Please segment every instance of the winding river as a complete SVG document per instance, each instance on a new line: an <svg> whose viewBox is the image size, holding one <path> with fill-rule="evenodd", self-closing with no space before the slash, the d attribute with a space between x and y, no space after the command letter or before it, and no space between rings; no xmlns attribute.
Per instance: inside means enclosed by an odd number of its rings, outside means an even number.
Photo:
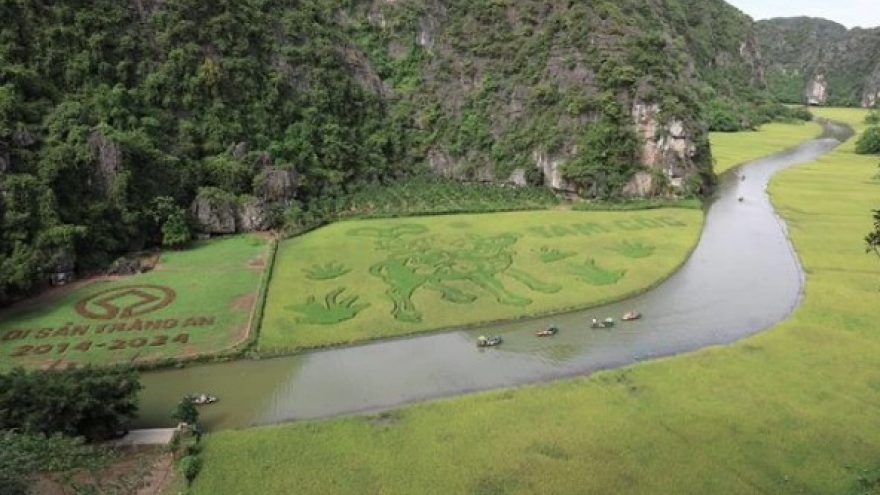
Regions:
<svg viewBox="0 0 880 495"><path fill-rule="evenodd" d="M716 198L708 210L700 241L685 265L667 281L647 293L619 303L544 318L488 325L480 328L394 340L273 359L212 364L144 374L139 427L168 426L169 415L182 394L204 390L222 397L218 403L202 409L202 420L209 429L238 428L296 420L383 410L412 402L482 390L534 383L627 365L634 362L729 343L768 328L788 316L800 301L804 276L781 219L776 215L764 190L770 178L776 171L816 159L850 136L851 130L828 122L824 136L784 152L739 167L746 180L731 172L723 176ZM608 331L589 330L590 318L620 315L630 308L638 308L646 317ZM503 334L506 343L498 348L478 349L474 344L477 334ZM536 339L533 331L554 322L562 329L554 338Z"/></svg>

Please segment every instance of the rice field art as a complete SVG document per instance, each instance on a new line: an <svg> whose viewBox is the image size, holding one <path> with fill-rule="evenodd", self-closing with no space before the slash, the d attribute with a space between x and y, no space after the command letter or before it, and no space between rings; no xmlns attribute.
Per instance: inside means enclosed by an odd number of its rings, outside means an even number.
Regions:
<svg viewBox="0 0 880 495"><path fill-rule="evenodd" d="M670 275L697 241L703 214L698 210L671 209L637 212L536 211L339 222L281 244L269 289L260 343L261 351L286 351L322 347L501 320L512 319L598 304L638 292Z"/></svg>

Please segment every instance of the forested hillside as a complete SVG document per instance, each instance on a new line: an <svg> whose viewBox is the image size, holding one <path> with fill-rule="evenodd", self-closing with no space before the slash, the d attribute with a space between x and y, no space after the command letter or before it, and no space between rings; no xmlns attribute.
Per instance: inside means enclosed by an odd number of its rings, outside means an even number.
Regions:
<svg viewBox="0 0 880 495"><path fill-rule="evenodd" d="M0 304L44 285L52 273L101 269L122 253L161 244L178 245L196 231L220 233L267 228L298 221L297 213L364 186L432 172L456 178L548 185L592 197L706 192L713 180L706 128L748 128L779 108L761 94L763 78L750 19L720 0L611 0L567 3L532 0L242 0L236 1L154 0L27 2L1 1L0 62Z"/></svg>
<svg viewBox="0 0 880 495"><path fill-rule="evenodd" d="M780 100L789 103L805 103L834 106L874 106L880 93L880 60L877 56L880 51L880 28L847 30L844 26L825 19L799 17L764 20L757 23L757 33L760 43L760 48L768 67L767 74L768 85L773 95Z"/></svg>

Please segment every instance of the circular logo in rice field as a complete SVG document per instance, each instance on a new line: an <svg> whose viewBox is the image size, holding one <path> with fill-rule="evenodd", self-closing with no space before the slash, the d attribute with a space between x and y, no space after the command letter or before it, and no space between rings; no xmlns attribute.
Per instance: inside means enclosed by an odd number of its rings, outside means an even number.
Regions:
<svg viewBox="0 0 880 495"><path fill-rule="evenodd" d="M144 284L118 287L99 292L83 299L76 303L74 308L78 314L88 319L103 320L122 319L135 317L157 311L171 304L177 298L174 290L165 286Z"/></svg>

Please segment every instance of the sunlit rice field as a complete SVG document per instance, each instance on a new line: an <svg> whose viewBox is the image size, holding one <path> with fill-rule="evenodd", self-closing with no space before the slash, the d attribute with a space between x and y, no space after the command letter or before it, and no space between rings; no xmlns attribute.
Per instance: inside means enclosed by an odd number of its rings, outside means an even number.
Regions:
<svg viewBox="0 0 880 495"><path fill-rule="evenodd" d="M260 342L261 351L279 352L354 342L490 321L504 320L593 305L642 291L672 273L685 259L697 241L702 224L703 212L695 209L666 209L630 212L541 211L340 222L283 243L278 252L266 304Z"/></svg>
<svg viewBox="0 0 880 495"><path fill-rule="evenodd" d="M85 364L146 363L220 353L244 342L247 338L253 310L268 254L268 241L257 236L243 235L195 244L186 250L164 252L151 257L150 263L156 263L152 271L124 277L102 277L59 288L0 312L0 370L20 366L41 368Z"/></svg>
<svg viewBox="0 0 880 495"><path fill-rule="evenodd" d="M194 493L288 493L291 486L303 493L474 493L725 493L873 493L880 478L880 431L871 412L880 406L880 368L871 365L880 351L880 260L864 254L861 239L870 226L869 210L878 206L880 184L871 179L877 172L877 158L855 156L850 142L816 162L781 173L770 186L773 201L791 227L790 232L808 273L805 301L791 319L766 332L736 344L545 385L484 393L416 405L381 415L335 419L210 435L204 452L206 468L194 486ZM858 124L865 112L822 110L820 114Z"/></svg>

